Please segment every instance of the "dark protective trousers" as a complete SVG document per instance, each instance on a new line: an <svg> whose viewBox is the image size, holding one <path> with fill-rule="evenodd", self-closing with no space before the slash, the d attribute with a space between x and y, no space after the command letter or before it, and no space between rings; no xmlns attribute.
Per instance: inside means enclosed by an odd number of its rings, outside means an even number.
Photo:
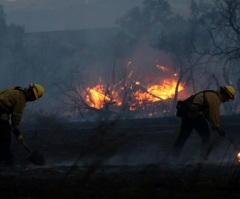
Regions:
<svg viewBox="0 0 240 199"><path fill-rule="evenodd" d="M179 157L181 153L185 143L191 134L193 130L194 129L195 129L201 138L201 159L207 156L207 152L210 138L211 130L211 128L208 121L205 117L201 116L200 116L196 119L190 119L186 117L183 117L182 120L180 130L180 132L174 144L174 150L173 155L175 160L178 161Z"/></svg>
<svg viewBox="0 0 240 199"><path fill-rule="evenodd" d="M1 120L0 118L0 164L4 166L12 166L13 164L13 155L11 149L11 128L9 122L5 120Z"/></svg>

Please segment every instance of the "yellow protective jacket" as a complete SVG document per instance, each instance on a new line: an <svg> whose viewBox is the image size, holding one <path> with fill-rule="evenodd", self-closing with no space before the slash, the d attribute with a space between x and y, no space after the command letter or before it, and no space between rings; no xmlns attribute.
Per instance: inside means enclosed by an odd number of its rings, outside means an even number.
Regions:
<svg viewBox="0 0 240 199"><path fill-rule="evenodd" d="M27 102L26 92L23 88L17 87L13 88L8 88L0 91L0 106L4 113L1 113L1 119L6 120L10 120L11 118L11 127L14 129L19 129L20 124L23 112Z"/></svg>
<svg viewBox="0 0 240 199"><path fill-rule="evenodd" d="M210 122L212 128L220 128L220 106L222 101L220 93L217 91L204 91L199 93L198 93L193 100L194 105L195 104L199 104L201 106L207 106L208 111L208 115L206 115L208 119Z"/></svg>

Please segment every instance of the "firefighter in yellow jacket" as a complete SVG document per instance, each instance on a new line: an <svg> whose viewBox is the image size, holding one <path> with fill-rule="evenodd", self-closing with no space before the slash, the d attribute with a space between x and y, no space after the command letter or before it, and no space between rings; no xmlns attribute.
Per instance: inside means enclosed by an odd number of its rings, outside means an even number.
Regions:
<svg viewBox="0 0 240 199"><path fill-rule="evenodd" d="M19 130L19 128L23 112L27 102L36 100L40 98L44 93L44 88L39 84L30 84L28 88L24 88L18 87L8 88L0 91L0 159L2 166L14 166L13 155L11 149L11 133L14 134L18 142L23 143L24 139L22 135Z"/></svg>
<svg viewBox="0 0 240 199"><path fill-rule="evenodd" d="M186 116L182 117L181 127L180 128L180 132L175 142L174 146L173 161L177 163L182 150L184 145L186 141L189 137L193 129L195 129L201 138L201 160L205 160L203 159L206 158L208 145L209 144L210 134L212 130L217 131L220 135L224 136L225 134L224 130L220 126L220 107L221 103L227 102L235 99L235 90L233 86L220 86L220 89L216 91L208 90L200 92L195 95L191 104L190 105L188 113Z"/></svg>

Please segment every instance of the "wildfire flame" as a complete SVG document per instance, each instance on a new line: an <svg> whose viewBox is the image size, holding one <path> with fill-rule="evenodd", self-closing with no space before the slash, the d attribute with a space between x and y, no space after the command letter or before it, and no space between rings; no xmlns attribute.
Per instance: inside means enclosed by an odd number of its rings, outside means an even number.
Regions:
<svg viewBox="0 0 240 199"><path fill-rule="evenodd" d="M86 90L88 91L88 95L86 97L86 101L90 107L93 107L99 109L103 108L104 104L112 102L117 104L118 107L119 105L120 107L121 103L118 99L118 93L117 93L113 90L106 91L103 84L99 84L92 88L88 87Z"/></svg>
<svg viewBox="0 0 240 199"><path fill-rule="evenodd" d="M165 115L172 110L172 103L177 91L179 100L189 95L184 91L185 83L179 83L177 80L179 74L169 68L165 67L158 63L154 66L153 70L141 71L142 68L137 68L137 72L135 72L133 63L129 61L126 66L123 77L120 75L121 80L115 77L114 81L105 80L105 78L99 77L98 81L95 85L82 89L81 99L84 108L85 106L109 112L114 114L119 111L131 115L126 115L129 117L139 113L143 116L154 117L160 115Z"/></svg>
<svg viewBox="0 0 240 199"><path fill-rule="evenodd" d="M162 99L165 100L169 98L173 98L174 96L177 82L176 80L168 79L169 80L164 80L162 84L160 85L156 85L150 86L147 90L147 91L155 96L158 96L156 97L161 99L156 99L154 100L158 101L158 100ZM184 88L182 84L181 84L178 89L179 92L183 90Z"/></svg>
<svg viewBox="0 0 240 199"><path fill-rule="evenodd" d="M161 85L150 85L146 90L146 91L139 90L133 93L133 96L139 101L146 100L149 102L154 102L162 100L165 100L169 98L173 98L174 94L175 94L176 84L177 84L176 80L169 79L165 79ZM180 84L178 91L182 91L184 88L182 84ZM136 84L140 84L138 81Z"/></svg>
<svg viewBox="0 0 240 199"><path fill-rule="evenodd" d="M135 110L137 106L142 106L144 103L147 107L149 105L148 104L163 100L165 100L173 98L175 94L176 84L177 86L177 81L173 79L166 79L160 84L155 84L147 86L146 87L142 86L140 81L137 81L132 85L129 88L133 90L131 94L131 102L129 108L129 110ZM99 109L103 108L105 104L111 103L117 105L115 106L120 106L122 105L121 94L124 90L123 88L117 89L109 89L107 92L103 84L99 84L91 88L89 87L87 88L88 94L86 98L86 101L90 107L93 107ZM178 92L183 91L184 89L184 85L180 84L178 88Z"/></svg>

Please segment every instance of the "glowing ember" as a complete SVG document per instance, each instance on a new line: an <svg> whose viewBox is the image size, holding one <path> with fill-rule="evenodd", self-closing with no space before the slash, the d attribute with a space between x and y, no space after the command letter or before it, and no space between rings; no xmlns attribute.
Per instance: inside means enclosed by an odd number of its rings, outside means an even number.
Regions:
<svg viewBox="0 0 240 199"><path fill-rule="evenodd" d="M133 63L130 61L129 61L127 65L128 66Z"/></svg>
<svg viewBox="0 0 240 199"><path fill-rule="evenodd" d="M237 155L237 158L240 163L240 151Z"/></svg>
<svg viewBox="0 0 240 199"><path fill-rule="evenodd" d="M165 67L161 65L157 65L156 67L163 71L167 71L169 70Z"/></svg>

